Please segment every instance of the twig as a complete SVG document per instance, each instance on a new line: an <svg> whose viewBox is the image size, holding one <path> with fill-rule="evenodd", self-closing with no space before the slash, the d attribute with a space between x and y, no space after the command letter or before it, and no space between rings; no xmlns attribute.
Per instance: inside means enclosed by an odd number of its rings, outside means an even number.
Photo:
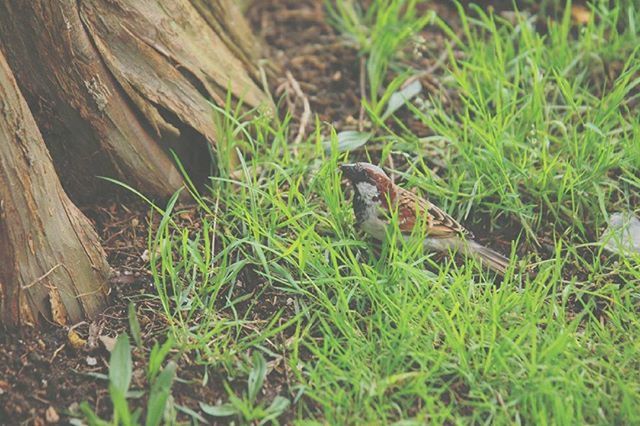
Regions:
<svg viewBox="0 0 640 426"><path fill-rule="evenodd" d="M303 106L303 112L300 120L298 132L293 144L297 145L301 142L305 135L307 125L311 117L311 112L310 105L308 99L302 90L299 83L293 76L290 71L286 71L286 75L290 85L296 96L302 100Z"/></svg>
<svg viewBox="0 0 640 426"><path fill-rule="evenodd" d="M55 350L50 360L49 361L50 365L53 362L57 355L66 345L66 343L63 344Z"/></svg>
<svg viewBox="0 0 640 426"><path fill-rule="evenodd" d="M36 279L27 285L21 287L22 291L28 289L32 287L39 282L44 279L52 273L58 268L62 266L64 266L60 263L59 263L54 266L42 276Z"/></svg>

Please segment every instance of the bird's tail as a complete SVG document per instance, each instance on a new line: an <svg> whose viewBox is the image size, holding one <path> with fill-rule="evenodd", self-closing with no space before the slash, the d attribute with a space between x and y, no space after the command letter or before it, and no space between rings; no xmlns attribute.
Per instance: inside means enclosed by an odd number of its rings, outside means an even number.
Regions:
<svg viewBox="0 0 640 426"><path fill-rule="evenodd" d="M464 251L469 255L474 257L480 261L484 265L490 268L501 275L504 275L509 263L509 259L495 251L479 244L474 241L467 241L467 243Z"/></svg>

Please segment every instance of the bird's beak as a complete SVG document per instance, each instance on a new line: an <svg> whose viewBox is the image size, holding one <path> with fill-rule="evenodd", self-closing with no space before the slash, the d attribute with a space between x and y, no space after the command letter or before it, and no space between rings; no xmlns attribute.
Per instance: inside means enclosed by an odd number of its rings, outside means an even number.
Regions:
<svg viewBox="0 0 640 426"><path fill-rule="evenodd" d="M345 177L349 178L349 179L353 177L356 171L356 165L354 164L341 164L339 167Z"/></svg>

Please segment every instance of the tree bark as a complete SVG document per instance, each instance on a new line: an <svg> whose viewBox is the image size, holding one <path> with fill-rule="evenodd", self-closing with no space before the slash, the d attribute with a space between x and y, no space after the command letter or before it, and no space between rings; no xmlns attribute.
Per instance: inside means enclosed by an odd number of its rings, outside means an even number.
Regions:
<svg viewBox="0 0 640 426"><path fill-rule="evenodd" d="M91 317L102 309L106 301L106 282L109 269L97 237L89 222L71 202L60 185L49 155L35 122L4 58L0 52L0 325L11 326L38 323L42 318L60 324L78 321L85 317Z"/></svg>
<svg viewBox="0 0 640 426"><path fill-rule="evenodd" d="M170 151L175 152L192 178L208 176L217 137L211 102L223 107L229 98L250 108L264 107L274 110L269 96L264 92L257 57L260 47L233 0L4 0L0 2L0 144L0 320L6 325L38 323L42 318L62 324L93 316L105 304L107 266L98 239L87 221L67 197L65 190L74 201L88 202L115 188L97 176L114 177L150 196L168 197L184 184Z"/></svg>
<svg viewBox="0 0 640 426"><path fill-rule="evenodd" d="M216 135L210 101L223 106L229 90L235 100L242 100L249 108L270 104L269 98L260 87L255 55L258 44L248 30L248 26L231 0L30 0L8 0L0 2L0 44L41 129L63 183L74 199L89 200L102 188L96 176L115 177L150 195L167 197L181 186L182 180L168 151L174 150L190 171L198 173L209 166L208 144L214 146Z"/></svg>

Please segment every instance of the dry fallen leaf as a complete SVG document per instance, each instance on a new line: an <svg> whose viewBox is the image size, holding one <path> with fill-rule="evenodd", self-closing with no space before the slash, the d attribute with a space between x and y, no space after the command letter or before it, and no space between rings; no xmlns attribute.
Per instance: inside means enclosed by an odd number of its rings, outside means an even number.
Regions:
<svg viewBox="0 0 640 426"><path fill-rule="evenodd" d="M92 350L96 349L98 345L98 338L102 327L96 322L92 322L89 327L89 334L87 340L87 347Z"/></svg>
<svg viewBox="0 0 640 426"><path fill-rule="evenodd" d="M98 337L108 352L112 352L113 348L114 348L116 343L116 339L112 337L104 335L102 335Z"/></svg>
<svg viewBox="0 0 640 426"><path fill-rule="evenodd" d="M3 380L0 380L0 395L1 395L10 389L11 385L7 382Z"/></svg>
<svg viewBox="0 0 640 426"><path fill-rule="evenodd" d="M620 255L624 255L628 256L640 253L640 219L630 212L619 212L611 215L609 219L609 225L602 235L600 241L604 244L604 248L610 252Z"/></svg>
<svg viewBox="0 0 640 426"><path fill-rule="evenodd" d="M143 262L148 262L150 259L150 254L148 249L145 249L141 256L140 257Z"/></svg>
<svg viewBox="0 0 640 426"><path fill-rule="evenodd" d="M575 23L580 24L585 24L589 23L592 17L592 12L583 5L573 4L571 10L571 14L573 19Z"/></svg>
<svg viewBox="0 0 640 426"><path fill-rule="evenodd" d="M45 414L45 418L48 424L49 423L58 423L60 419L59 415L53 406L50 406L46 409Z"/></svg>
<svg viewBox="0 0 640 426"><path fill-rule="evenodd" d="M82 338L72 329L70 329L68 333L68 338L69 342L74 349L79 350L83 348L86 344L88 342Z"/></svg>

